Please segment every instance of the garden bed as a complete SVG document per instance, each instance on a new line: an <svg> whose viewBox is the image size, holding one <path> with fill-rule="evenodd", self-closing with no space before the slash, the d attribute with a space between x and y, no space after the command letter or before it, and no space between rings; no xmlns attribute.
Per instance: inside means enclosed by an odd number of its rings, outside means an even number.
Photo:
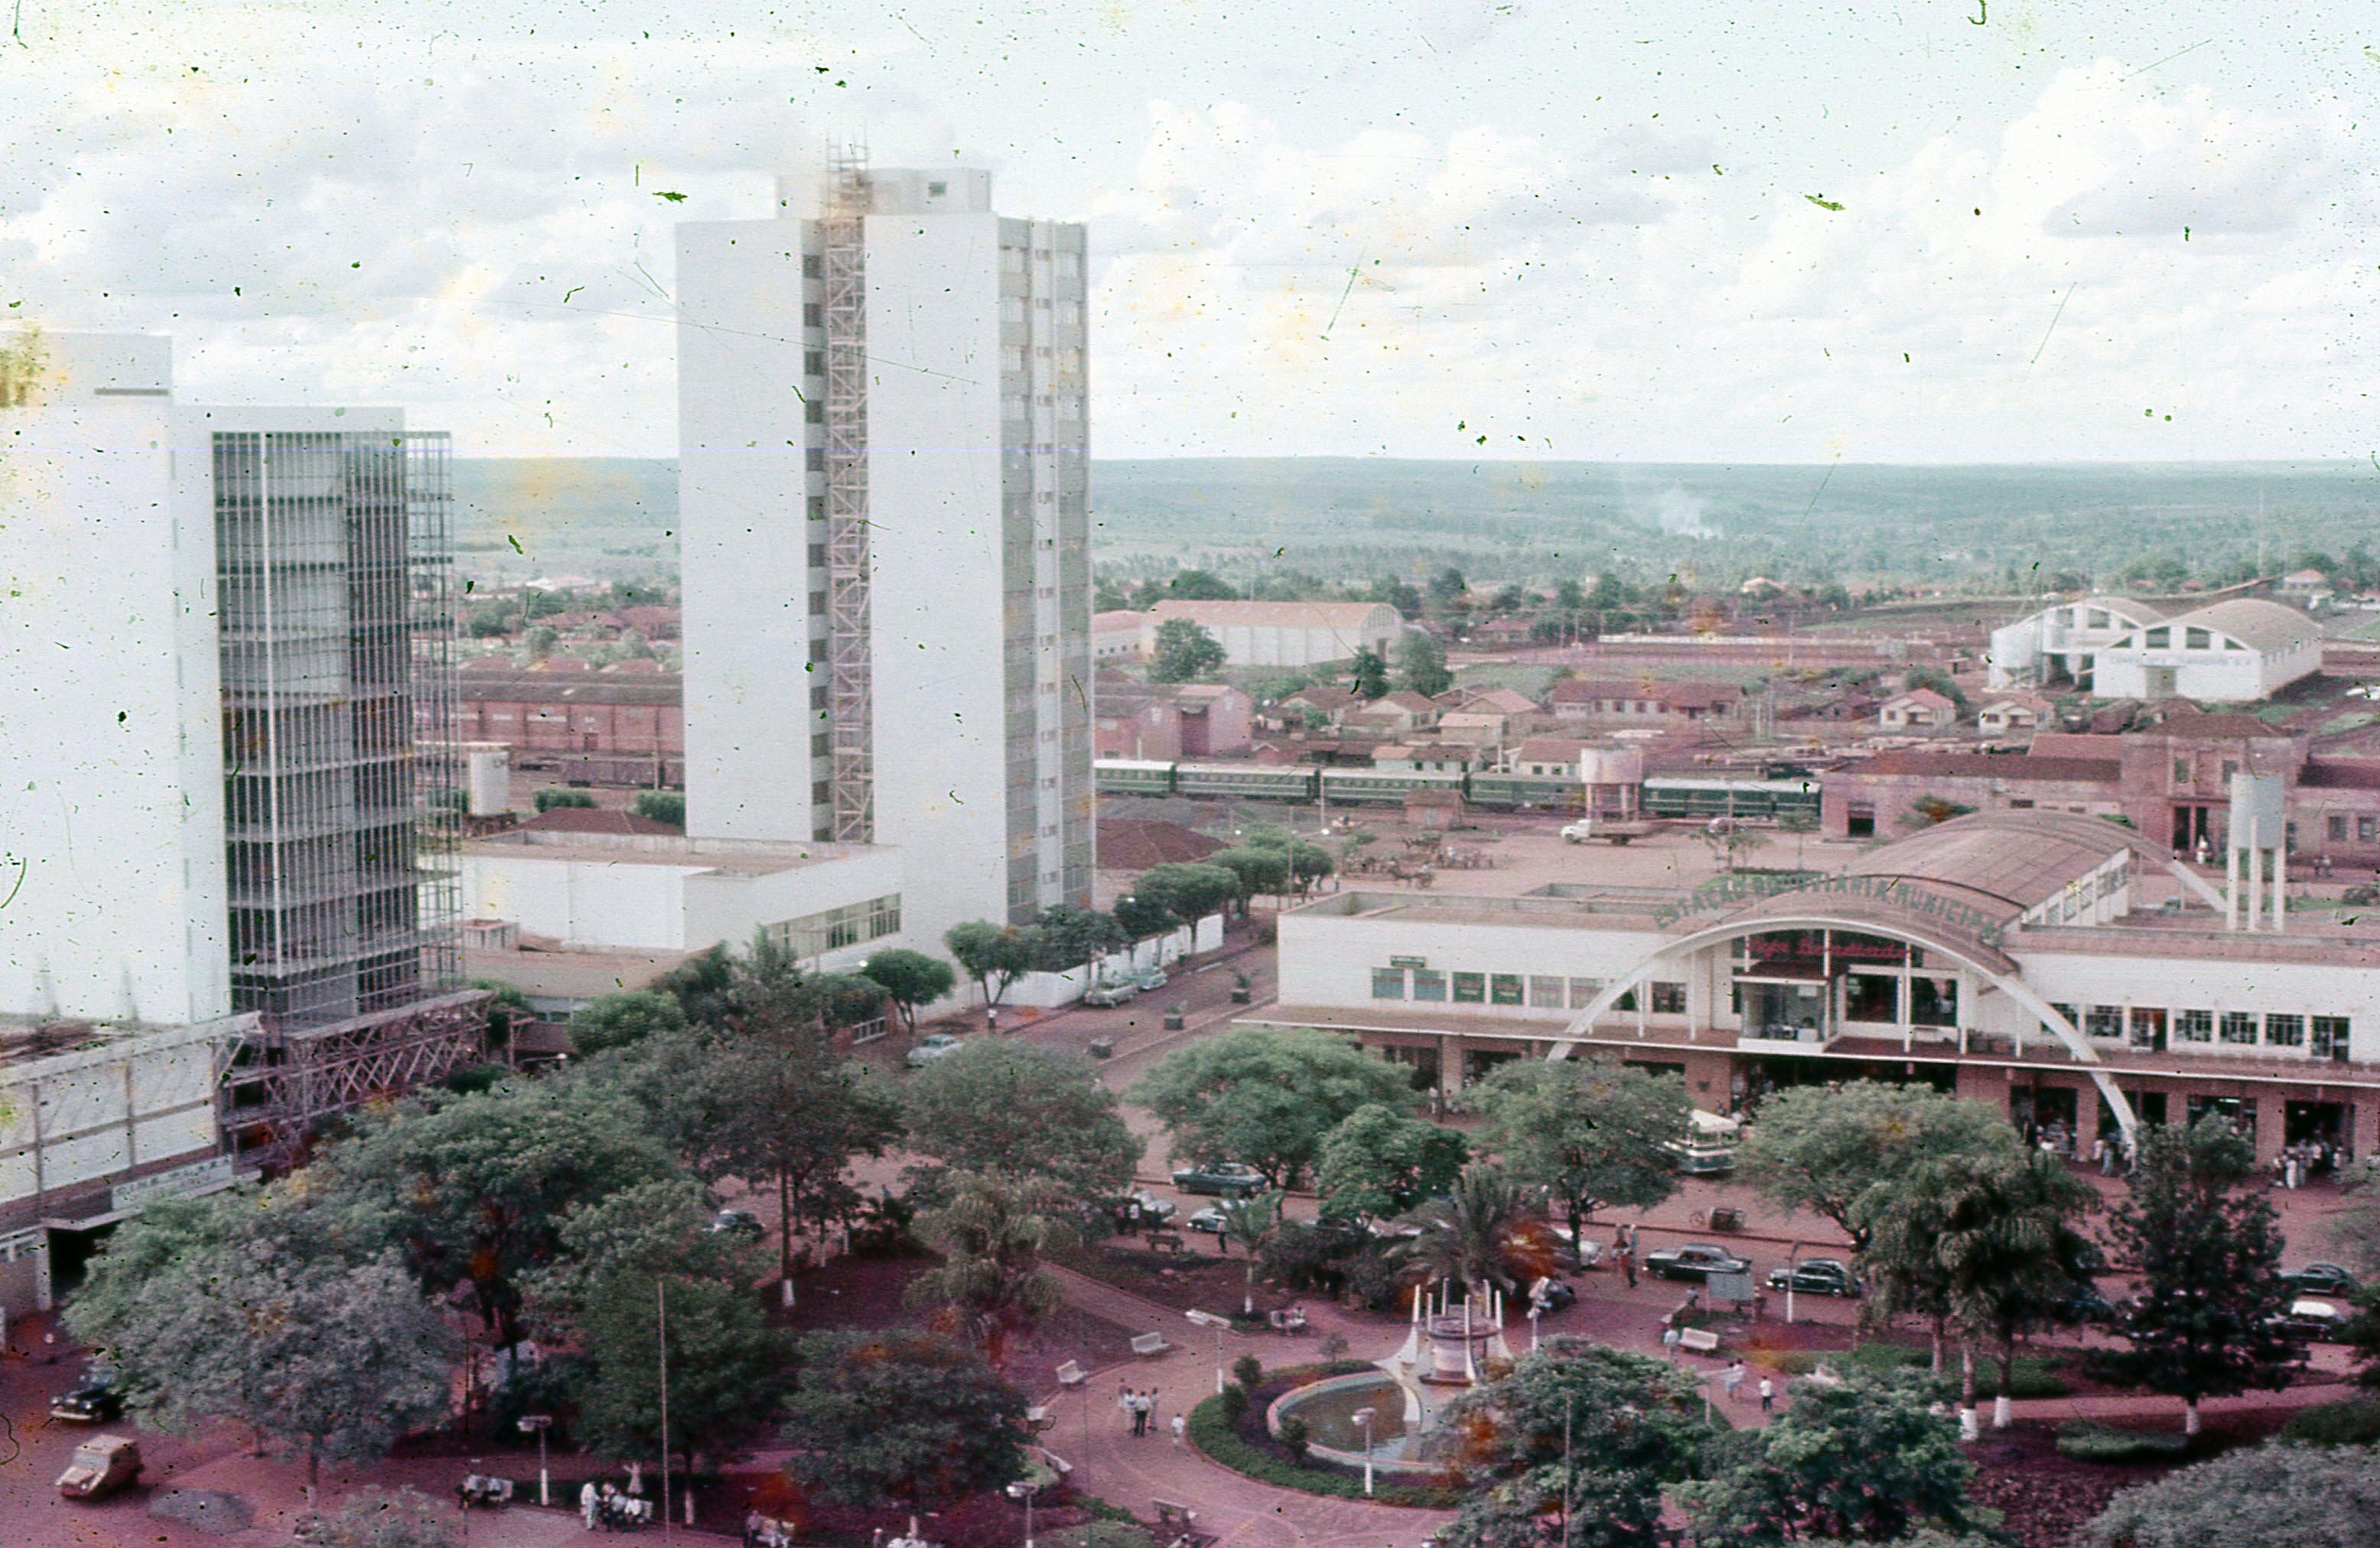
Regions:
<svg viewBox="0 0 2380 1548"><path fill-rule="evenodd" d="M1364 1498L1362 1469L1301 1458L1265 1430L1265 1413L1271 1401L1286 1391L1331 1375L1374 1370L1365 1363L1344 1361L1270 1373L1251 1396L1248 1407L1236 1424L1226 1419L1223 1397L1211 1396L1199 1403L1190 1415L1187 1433L1193 1445L1212 1461L1257 1481L1317 1495L1350 1499ZM1462 1490L1451 1479L1445 1484L1419 1485L1377 1475L1372 1498L1378 1504L1428 1508L1454 1508L1461 1503Z"/></svg>
<svg viewBox="0 0 2380 1548"><path fill-rule="evenodd" d="M1215 1256L1208 1245L1213 1239L1184 1232L1191 1247L1182 1254L1151 1252L1137 1245L1137 1239L1118 1239L1099 1243L1062 1261L1086 1276L1177 1311L1202 1310L1222 1313L1236 1312L1246 1294L1245 1258L1236 1248L1229 1258ZM1259 1313L1286 1304L1289 1298L1260 1276L1255 1290Z"/></svg>
<svg viewBox="0 0 2380 1548"><path fill-rule="evenodd" d="M1972 1489L1973 1499L2004 1514L2008 1532L2025 1548L2067 1548L2079 1528L2098 1514L2117 1490L2155 1481L2177 1468L2241 1445L2252 1445L2276 1432L2289 1415L2289 1409L2263 1409L2206 1414L2204 1431L2184 1457L2126 1462L2088 1461L2059 1453L2057 1422L2023 1420L2004 1430L1985 1430L1983 1438L1965 1448L1979 1469ZM2169 1417L2125 1420L2124 1430L2180 1435L2181 1421L2178 1404Z"/></svg>

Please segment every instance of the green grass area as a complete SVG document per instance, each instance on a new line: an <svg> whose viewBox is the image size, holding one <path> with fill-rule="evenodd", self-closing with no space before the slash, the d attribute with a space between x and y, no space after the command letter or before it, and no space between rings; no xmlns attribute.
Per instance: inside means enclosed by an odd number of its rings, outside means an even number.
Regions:
<svg viewBox="0 0 2380 1548"><path fill-rule="evenodd" d="M1755 1356L1755 1361L1790 1376L1809 1375L1822 1362L1840 1374L1881 1373L1923 1370L1931 1365L1930 1350L1925 1346L1870 1341L1846 1351L1773 1351ZM2055 1397L2068 1395L2071 1389L2056 1360L2036 1356L2021 1356L2013 1362L2012 1398ZM1998 1397L1998 1361L1977 1360L1976 1392L1980 1399ZM1956 1385L1960 1376L1954 1354L1946 1351L1945 1379Z"/></svg>
<svg viewBox="0 0 2380 1548"><path fill-rule="evenodd" d="M2082 1461L2114 1463L2173 1460L2188 1455L2192 1438L2179 1433L2129 1430L2088 1421L2073 1421L2060 1426L2057 1433L2057 1450L2063 1456Z"/></svg>
<svg viewBox="0 0 2380 1548"><path fill-rule="evenodd" d="M1146 1528L1136 1524L1125 1525L1106 1520L1037 1533L1037 1541L1057 1545L1061 1548L1160 1548L1156 1540Z"/></svg>
<svg viewBox="0 0 2380 1548"><path fill-rule="evenodd" d="M1364 1498L1361 1473L1295 1463L1264 1451L1244 1439L1225 1418L1220 1397L1210 1397L1197 1405L1189 1417L1186 1434L1196 1448L1218 1464L1257 1481L1317 1495L1348 1499ZM1459 1503L1461 1492L1444 1487L1417 1486L1376 1476L1374 1500L1379 1504L1432 1508L1451 1508Z"/></svg>
<svg viewBox="0 0 2380 1548"><path fill-rule="evenodd" d="M2323 1445L2362 1445L2380 1443L2380 1397L2362 1397L2308 1408L2292 1415L2279 1433L2284 1440Z"/></svg>

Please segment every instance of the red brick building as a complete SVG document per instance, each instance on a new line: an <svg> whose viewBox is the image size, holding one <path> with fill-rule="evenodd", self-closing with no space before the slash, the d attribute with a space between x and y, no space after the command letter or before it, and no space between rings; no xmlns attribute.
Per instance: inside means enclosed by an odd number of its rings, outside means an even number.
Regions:
<svg viewBox="0 0 2380 1548"><path fill-rule="evenodd" d="M459 690L455 735L458 740L501 743L511 748L516 769L551 772L567 782L644 787L684 784L684 738L681 677L662 671L553 671L474 665L458 674Z"/></svg>

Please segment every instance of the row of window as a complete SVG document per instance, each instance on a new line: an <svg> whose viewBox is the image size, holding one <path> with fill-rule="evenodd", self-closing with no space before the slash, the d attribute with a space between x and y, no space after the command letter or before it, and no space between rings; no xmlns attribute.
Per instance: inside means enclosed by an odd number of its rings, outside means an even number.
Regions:
<svg viewBox="0 0 2380 1548"><path fill-rule="evenodd" d="M2352 817L2355 842L2367 843L2380 842L2380 816L2363 815ZM2325 836L2327 841L2335 843L2349 841L2350 817L2346 815L2332 814L2325 816Z"/></svg>
<svg viewBox="0 0 2380 1548"><path fill-rule="evenodd" d="M1377 1000L1409 1000L1429 1003L1479 1004L1576 1010L1586 1009L1606 986L1607 980L1585 977L1435 970L1423 968L1377 967L1372 970L1372 998ZM1678 982L1655 982L1648 986L1647 1008L1656 1014L1685 1014L1685 985ZM1638 1001L1633 989L1619 999L1615 1009L1633 1011Z"/></svg>
<svg viewBox="0 0 2380 1548"><path fill-rule="evenodd" d="M2174 1042L2308 1049L2315 1058L2347 1058L2352 1027L2349 1017L2197 1009L2129 1008L2105 1005L2075 1006L2058 1003L2052 1007L2092 1039L2128 1040L2137 1046L2156 1046L2168 1037Z"/></svg>

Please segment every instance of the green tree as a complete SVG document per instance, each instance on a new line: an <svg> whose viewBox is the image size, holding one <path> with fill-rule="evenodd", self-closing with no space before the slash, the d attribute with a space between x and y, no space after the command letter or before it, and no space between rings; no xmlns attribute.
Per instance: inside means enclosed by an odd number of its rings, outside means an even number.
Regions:
<svg viewBox="0 0 2380 1548"><path fill-rule="evenodd" d="M1458 1548L1544 1548L1546 1517L1562 1515L1572 1548L1649 1548L1658 1542L1663 1489L1690 1476L1707 1433L1694 1380L1665 1361L1568 1336L1557 1336L1518 1361L1509 1375L1472 1390L1448 1405L1426 1443L1429 1455L1457 1468L1476 1486L1448 1540Z"/></svg>
<svg viewBox="0 0 2380 1548"><path fill-rule="evenodd" d="M1000 1487L1025 1475L1024 1427L1027 1400L971 1349L936 1335L896 1329L812 1334L798 1345L799 1383L787 1404L783 1437L794 1455L787 1468L800 1483L827 1504L867 1508L891 1501L918 1510L938 1508Z"/></svg>
<svg viewBox="0 0 2380 1548"><path fill-rule="evenodd" d="M601 997L572 1013L569 1031L574 1047L581 1056L632 1045L656 1034L683 1031L686 1024L684 1010L675 997L654 990L623 990Z"/></svg>
<svg viewBox="0 0 2380 1548"><path fill-rule="evenodd" d="M1112 912L1113 917L1130 941L1137 941L1177 929L1184 922L1160 901L1135 892L1119 898Z"/></svg>
<svg viewBox="0 0 2380 1548"><path fill-rule="evenodd" d="M1037 932L1013 925L1000 926L981 920L954 925L945 934L944 942L952 956L982 989L987 1006L997 1006L1016 979L1034 970L1039 955L1040 942Z"/></svg>
<svg viewBox="0 0 2380 1548"><path fill-rule="evenodd" d="M1376 1104L1358 1108L1332 1129L1321 1143L1317 1155L1316 1185L1324 1215L1372 1219L1401 1214L1451 1185L1469 1157L1469 1145L1461 1131L1422 1120L1389 1106Z"/></svg>
<svg viewBox="0 0 2380 1548"><path fill-rule="evenodd" d="M1483 1116L1483 1147L1497 1155L1514 1178L1544 1190L1563 1211L1575 1252L1589 1215L1606 1205L1646 1209L1668 1199L1678 1186L1670 1143L1685 1135L1692 1108L1682 1077L1580 1060L1519 1059L1501 1065L1470 1093L1475 1109Z"/></svg>
<svg viewBox="0 0 2380 1548"><path fill-rule="evenodd" d="M1204 864L1229 872L1235 877L1242 896L1269 895L1279 897L1289 892L1292 877L1291 853L1287 849L1250 846L1220 852Z"/></svg>
<svg viewBox="0 0 2380 1548"><path fill-rule="evenodd" d="M1804 1086L1776 1093L1763 1101L1759 1121L1738 1152L1738 1175L1782 1209L1810 1210L1836 1224L1862 1252L1869 1238L1862 1205L1869 1191L1888 1185L1918 1161L1930 1156L2017 1147L2015 1131L1989 1107L1922 1087L1858 1080L1837 1087Z"/></svg>
<svg viewBox="0 0 2380 1548"><path fill-rule="evenodd" d="M873 953L861 967L862 974L881 986L897 1014L905 1031L915 1035L917 1009L949 996L955 984L955 973L949 963L913 949L893 948Z"/></svg>
<svg viewBox="0 0 2380 1548"><path fill-rule="evenodd" d="M1159 623L1154 634L1150 680L1161 683L1195 682L1219 671L1228 659L1222 646L1203 627L1188 618L1172 618Z"/></svg>
<svg viewBox="0 0 2380 1548"><path fill-rule="evenodd" d="M1247 896L1236 873L1227 867L1206 863L1172 863L1155 866L1145 872L1135 885L1135 895L1144 901L1160 905L1177 921L1189 923L1226 910Z"/></svg>
<svg viewBox="0 0 2380 1548"><path fill-rule="evenodd" d="M2380 1536L2380 1449L2362 1447L2323 1448L2268 1442L2260 1447L2237 1449L2118 1493L2076 1538L2077 1548L2226 1548L2256 1543L2288 1544L2294 1548L2375 1548Z"/></svg>
<svg viewBox="0 0 2380 1548"><path fill-rule="evenodd" d="M1463 574L1455 568L1448 567L1432 576L1427 584L1427 602L1432 612L1443 614L1459 610L1468 594L1469 587Z"/></svg>
<svg viewBox="0 0 2380 1548"><path fill-rule="evenodd" d="M578 1433L591 1450L618 1459L662 1455L682 1460L690 1475L698 1454L717 1457L758 1433L783 1393L784 1337L768 1326L755 1300L739 1286L674 1274L626 1271L612 1275L595 1289L581 1321L582 1349L570 1387L579 1408ZM668 1431L662 1432L662 1359L666 1356ZM665 1310L666 1342L661 1337Z"/></svg>
<svg viewBox="0 0 2380 1548"><path fill-rule="evenodd" d="M1081 1054L1005 1041L975 1038L951 1056L912 1073L901 1094L909 1148L936 1164L925 1170L936 1179L943 1171L1036 1175L1050 1179L1071 1201L1087 1202L1119 1194L1128 1187L1145 1146L1121 1118L1117 1095L1099 1082L1089 1061Z"/></svg>
<svg viewBox="0 0 2380 1548"><path fill-rule="evenodd" d="M1404 1244L1402 1255L1406 1270L1427 1285L1452 1279L1467 1291L1491 1287L1511 1293L1552 1272L1558 1260L1553 1237L1525 1189L1497 1166L1476 1165L1465 1168L1447 1193L1426 1202L1411 1216L1422 1231Z"/></svg>
<svg viewBox="0 0 2380 1548"><path fill-rule="evenodd" d="M540 623L528 627L525 635L525 643L532 661L540 661L549 659L557 647L559 639L558 633L552 626Z"/></svg>
<svg viewBox="0 0 2380 1548"><path fill-rule="evenodd" d="M1065 1194L1050 1179L957 1172L949 1179L941 1203L919 1215L918 1234L943 1254L941 1263L912 1281L905 1297L911 1306L938 1308L945 1330L982 1348L995 1368L1003 1366L1014 1344L1045 1322L1062 1303L1062 1290L1044 1263L1050 1253L1074 1246L1078 1239Z"/></svg>
<svg viewBox="0 0 2380 1548"><path fill-rule="evenodd" d="M1863 1542L1897 1542L1930 1526L1961 1531L1989 1524L1966 1495L1975 1467L1960 1449L1957 1423L1934 1410L1938 1386L1930 1377L1861 1377L1833 1385L1803 1384L1791 1405L1763 1427L1733 1433L1714 1445L1702 1480L1679 1485L1676 1492L1705 1540L1765 1546L1832 1537Z"/></svg>
<svg viewBox="0 0 2380 1548"><path fill-rule="evenodd" d="M1036 925L1040 945L1037 964L1040 971L1064 973L1083 966L1130 945L1130 937L1111 916L1095 910L1057 903L1043 910Z"/></svg>
<svg viewBox="0 0 2380 1548"><path fill-rule="evenodd" d="M2283 1246L2277 1215L2257 1187L2253 1145L2211 1112L2191 1127L2152 1126L2145 1131L2127 1197L2112 1210L2112 1233L2119 1253L2138 1264L2143 1289L2120 1310L2116 1330L2132 1347L2101 1355L2099 1363L2119 1379L2183 1399L2186 1434L2199 1433L2202 1398L2284 1386L2299 1351L2265 1324L2286 1307L2291 1292L2277 1279Z"/></svg>
<svg viewBox="0 0 2380 1548"><path fill-rule="evenodd" d="M1381 577L1371 582L1359 599L1385 603L1396 609L1404 619L1411 620L1419 618L1423 611L1423 600L1420 593L1409 584L1392 577Z"/></svg>
<svg viewBox="0 0 2380 1548"><path fill-rule="evenodd" d="M1360 647L1354 656L1352 668L1353 675L1351 686L1355 694L1366 700L1377 700L1391 691L1387 663L1381 656L1368 647Z"/></svg>
<svg viewBox="0 0 2380 1548"><path fill-rule="evenodd" d="M1243 1316L1253 1316L1253 1288L1262 1252L1284 1220L1281 1207L1285 1195L1277 1191L1227 1200L1220 1206L1223 1225L1219 1236L1221 1243L1241 1245L1245 1252Z"/></svg>
<svg viewBox="0 0 2380 1548"><path fill-rule="evenodd" d="M582 1320L602 1288L625 1277L671 1275L746 1288L759 1278L762 1260L759 1247L736 1234L710 1230L712 1211L702 1185L693 1178L681 1176L636 1185L601 1197L580 1201L566 1212L558 1229L562 1251L554 1262L529 1276L526 1284L531 1321L549 1338L564 1342L583 1342Z"/></svg>
<svg viewBox="0 0 2380 1548"><path fill-rule="evenodd" d="M1166 599L1187 601L1237 600L1241 598L1240 590L1208 570L1194 568L1178 572L1162 583L1162 593Z"/></svg>
<svg viewBox="0 0 2380 1548"><path fill-rule="evenodd" d="M585 791L555 786L546 786L533 792L533 802L536 811L541 814L558 808L593 809L597 804L592 794Z"/></svg>
<svg viewBox="0 0 2380 1548"><path fill-rule="evenodd" d="M291 1548L461 1548L462 1540L447 1523L431 1500L407 1485L393 1494L374 1487L357 1492L334 1517L308 1513Z"/></svg>
<svg viewBox="0 0 2380 1548"><path fill-rule="evenodd" d="M1134 1086L1127 1098L1148 1108L1169 1129L1176 1155L1197 1161L1238 1159L1261 1170L1274 1187L1293 1186L1310 1166L1325 1134L1360 1107L1410 1100L1410 1079L1401 1068L1366 1056L1347 1039L1314 1031L1240 1027L1172 1051Z"/></svg>
<svg viewBox="0 0 2380 1548"><path fill-rule="evenodd" d="M686 822L686 796L682 791L641 790L632 798L630 809L634 815L683 829Z"/></svg>
<svg viewBox="0 0 2380 1548"><path fill-rule="evenodd" d="M1452 686L1453 677L1447 665L1444 647L1436 637L1422 630L1411 630L1403 635L1399 647L1399 668L1402 683L1406 689L1433 697L1446 692Z"/></svg>

